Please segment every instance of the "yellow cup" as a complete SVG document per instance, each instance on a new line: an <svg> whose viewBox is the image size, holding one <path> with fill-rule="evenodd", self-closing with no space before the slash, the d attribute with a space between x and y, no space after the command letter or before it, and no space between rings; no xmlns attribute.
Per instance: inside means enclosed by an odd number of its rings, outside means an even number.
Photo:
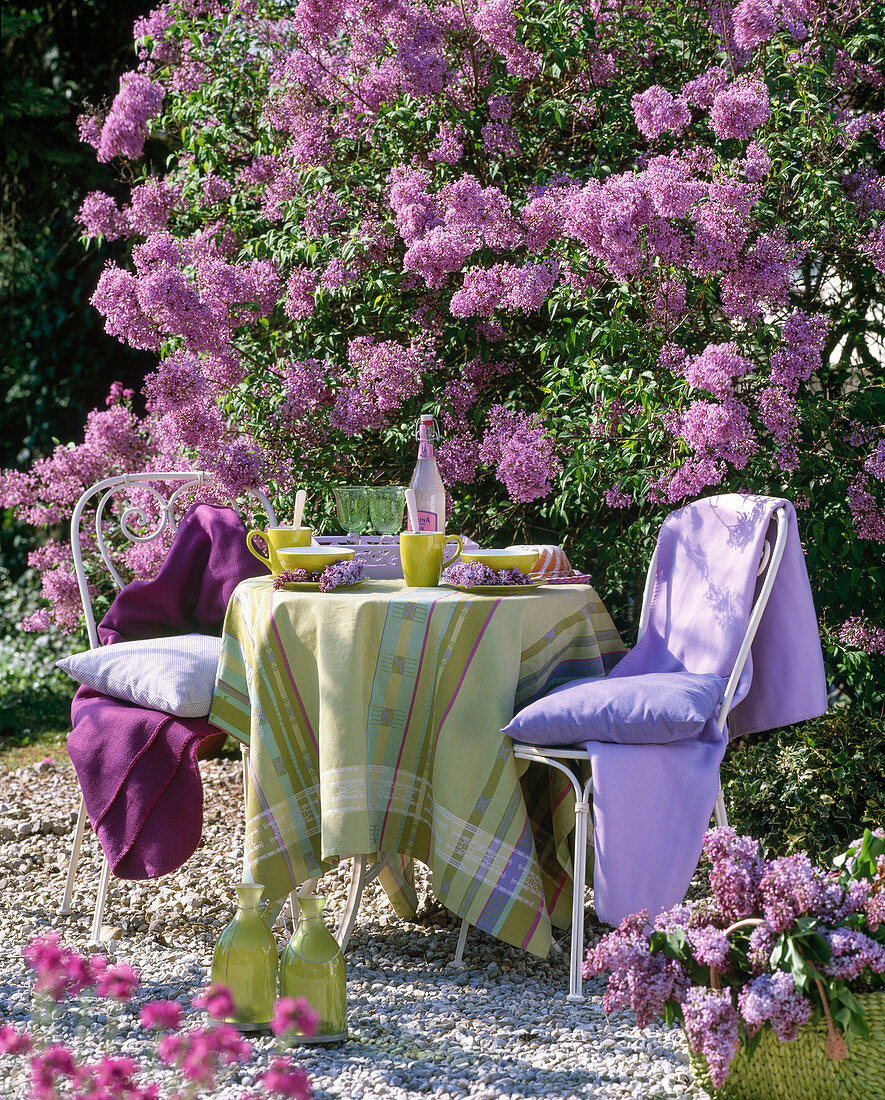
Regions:
<svg viewBox="0 0 885 1100"><path fill-rule="evenodd" d="M312 529L308 527L270 527L264 530L254 529L249 531L246 536L246 544L251 553L268 567L274 576L284 571L276 552L280 548L311 545ZM262 554L255 546L253 540L258 537L263 538L268 550L268 554Z"/></svg>
<svg viewBox="0 0 885 1100"><path fill-rule="evenodd" d="M407 587L433 587L438 585L442 570L460 555L463 545L460 537L439 532L401 532L400 537L400 555L405 583ZM450 541L456 544L454 552L448 558L444 557L445 548Z"/></svg>

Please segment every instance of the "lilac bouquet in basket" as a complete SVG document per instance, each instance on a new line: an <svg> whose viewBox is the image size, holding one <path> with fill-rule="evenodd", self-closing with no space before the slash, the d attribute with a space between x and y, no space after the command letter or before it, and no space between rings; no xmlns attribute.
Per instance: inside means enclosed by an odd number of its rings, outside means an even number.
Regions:
<svg viewBox="0 0 885 1100"><path fill-rule="evenodd" d="M681 905L650 920L644 911L629 917L586 954L583 976L609 973L604 1010L632 1007L640 1027L661 1014L668 1023L682 1022L692 1050L706 1058L712 1083L718 1089L727 1078L732 1060L742 1044L750 1057L764 1030L770 1028L782 1042L795 1039L802 1024L825 1018L837 1050L847 1035L869 1036L869 1029L855 994L884 989L885 977L885 832L868 830L826 871L815 866L804 852L767 861L755 839L718 827L705 835L704 852L710 863L710 899Z"/></svg>

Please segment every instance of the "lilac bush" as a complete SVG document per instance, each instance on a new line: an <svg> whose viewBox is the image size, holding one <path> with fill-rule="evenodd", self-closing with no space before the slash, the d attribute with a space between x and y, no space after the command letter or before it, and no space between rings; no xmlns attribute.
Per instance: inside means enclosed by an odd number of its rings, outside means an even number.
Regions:
<svg viewBox="0 0 885 1100"><path fill-rule="evenodd" d="M403 481L414 460L411 426L420 410L434 411L446 430L440 457L458 528L525 541L565 541L627 608L653 531L667 509L703 492L738 489L786 494L799 506L834 681L872 697L881 611L875 600L884 532L882 443L883 93L875 6L863 0L803 0L799 3L599 0L170 0L136 23L136 61L107 111L85 110L80 135L120 170L118 189L84 196L79 218L90 247L117 242L92 299L112 337L157 355L145 387L146 415L122 426L138 439L109 440L101 453L105 472L167 460L213 470L227 487L267 486L284 511L298 484L321 490L330 479ZM93 469L89 440L2 482L2 499L31 523L62 512Z"/></svg>
<svg viewBox="0 0 885 1100"><path fill-rule="evenodd" d="M752 1055L763 1029L771 1029L781 1042L794 1040L803 1024L819 1020L824 1013L823 996L839 1031L869 1036L862 1006L853 993L885 989L885 831L869 829L825 870L816 866L802 853L768 861L754 839L720 826L706 834L703 851L709 863L710 897L704 901L683 904L650 920L645 912L630 916L588 952L583 967L584 976L608 973L604 1010L632 1007L639 1027L648 1025L656 1016L683 1023L692 1050L705 1056L713 1086L722 1087L733 1059L741 1045Z"/></svg>

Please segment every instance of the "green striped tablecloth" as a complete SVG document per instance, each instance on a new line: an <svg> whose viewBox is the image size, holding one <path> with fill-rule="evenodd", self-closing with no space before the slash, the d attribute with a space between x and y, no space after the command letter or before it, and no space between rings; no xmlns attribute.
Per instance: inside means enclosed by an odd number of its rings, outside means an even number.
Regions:
<svg viewBox="0 0 885 1100"><path fill-rule="evenodd" d="M407 589L397 580L366 582L349 591L274 591L269 578L241 582L228 607L210 721L250 747L250 785L246 810L246 857L256 881L264 884L270 901L284 896L299 882L328 870L342 856L399 852L404 870L415 857L430 867L434 893L450 910L504 941L544 957L549 947L551 921L566 926L570 913L569 860L565 839L574 815L557 772L542 767L521 782L509 739L500 732L517 708L557 684L581 676L605 674L625 650L597 594L588 586L545 586L518 595L478 596L447 588ZM408 917L415 902L405 879L389 874L383 882L397 912Z"/></svg>

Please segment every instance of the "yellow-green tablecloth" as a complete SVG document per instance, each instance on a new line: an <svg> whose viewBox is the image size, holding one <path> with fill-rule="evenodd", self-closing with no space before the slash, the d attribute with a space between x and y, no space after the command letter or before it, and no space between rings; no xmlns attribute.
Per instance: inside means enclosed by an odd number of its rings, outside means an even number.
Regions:
<svg viewBox="0 0 885 1100"><path fill-rule="evenodd" d="M395 580L365 582L355 588L332 591L274 591L270 578L241 582L229 603L210 721L250 747L250 780L246 811L246 858L270 901L284 896L299 882L327 871L340 857L383 852L421 860L431 869L433 892L451 910L504 941L543 956L550 945L550 922L567 925L570 906L567 849L569 800L552 774L530 780L532 823L508 737L500 732L515 710L557 684L580 676L603 675L623 654L623 645L598 596L590 586L556 585L498 597L474 595L448 588L408 589ZM400 895L384 883L399 913L409 910L408 893ZM537 852L532 825L544 836Z"/></svg>

